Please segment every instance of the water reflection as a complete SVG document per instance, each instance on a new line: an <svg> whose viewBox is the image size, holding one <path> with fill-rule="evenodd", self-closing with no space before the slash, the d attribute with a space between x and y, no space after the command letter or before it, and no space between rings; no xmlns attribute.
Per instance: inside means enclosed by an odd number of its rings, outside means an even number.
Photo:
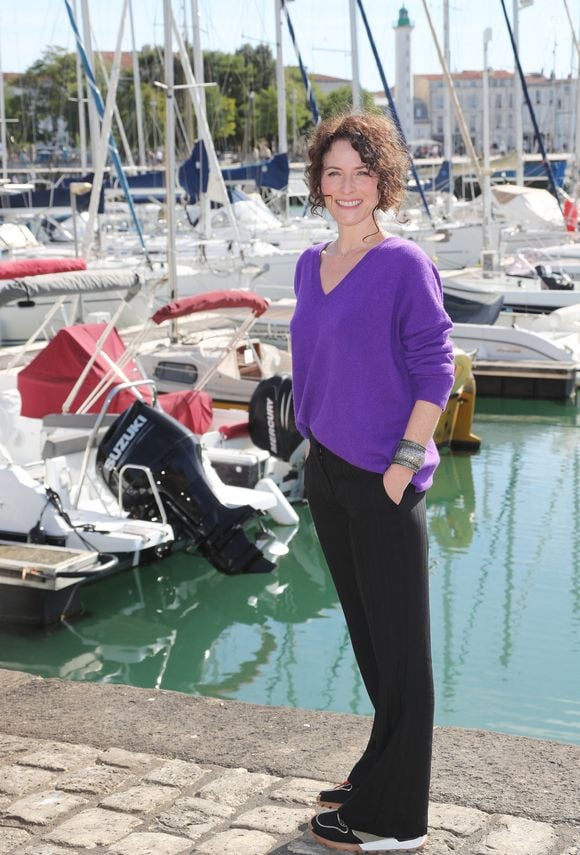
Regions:
<svg viewBox="0 0 580 855"><path fill-rule="evenodd" d="M444 454L441 460L440 469L433 485L428 494L429 518L429 530L442 550L457 551L465 551L472 541L475 504L475 495L472 466L472 455L458 452Z"/></svg>
<svg viewBox="0 0 580 855"><path fill-rule="evenodd" d="M480 454L470 458L444 457L431 496L429 519L432 551L432 603L434 634L434 658L438 690L437 719L442 723L465 725L467 721L491 729L580 742L580 697L577 684L569 681L580 665L579 598L580 462L578 440L578 411L573 407L563 408L565 429L556 420L556 408L534 415L529 407L515 419L507 408L504 418L477 425L485 443Z"/></svg>
<svg viewBox="0 0 580 855"><path fill-rule="evenodd" d="M300 625L336 607L337 598L317 544L307 507L300 508L301 536L292 542L290 554L280 560L276 573L225 578L196 556L182 554L158 565L138 569L85 589L83 599L87 612L83 618L67 624L43 638L41 633L11 635L2 647L11 651L4 665L68 679L105 681L218 695L234 696L266 666L271 665L274 682L293 664L293 625ZM242 646L224 642L240 636L240 627L252 627L252 641ZM343 655L339 646L336 657Z"/></svg>
<svg viewBox="0 0 580 855"><path fill-rule="evenodd" d="M473 541L475 509L475 494L471 454L447 453L442 456L436 479L428 495L428 524L431 537L431 553L436 555L435 563L440 566L441 618L440 627L442 648L441 671L438 683L438 696L443 699L444 709L448 709L455 696L458 671L455 653L454 616L454 597L453 574L456 566L455 553L465 553ZM459 661L463 656L461 649L467 642L469 630L459 646Z"/></svg>

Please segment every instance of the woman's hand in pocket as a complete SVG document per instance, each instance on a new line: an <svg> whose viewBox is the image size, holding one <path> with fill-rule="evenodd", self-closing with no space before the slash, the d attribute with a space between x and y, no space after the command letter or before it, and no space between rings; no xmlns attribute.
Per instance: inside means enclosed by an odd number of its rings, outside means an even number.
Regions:
<svg viewBox="0 0 580 855"><path fill-rule="evenodd" d="M398 464L391 464L387 469L383 475L383 486L388 497L398 506L401 502L403 495L413 476L413 472L406 467Z"/></svg>

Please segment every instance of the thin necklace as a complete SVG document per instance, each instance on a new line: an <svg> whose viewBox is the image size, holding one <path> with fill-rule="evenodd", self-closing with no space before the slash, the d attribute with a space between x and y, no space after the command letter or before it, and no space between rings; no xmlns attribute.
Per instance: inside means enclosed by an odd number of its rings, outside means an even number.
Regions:
<svg viewBox="0 0 580 855"><path fill-rule="evenodd" d="M369 245L364 244L346 251L344 253L340 251L336 242L335 243L336 256L345 259L362 251L365 251L370 249L374 246L381 242L385 239L384 236L381 236L381 240Z"/></svg>

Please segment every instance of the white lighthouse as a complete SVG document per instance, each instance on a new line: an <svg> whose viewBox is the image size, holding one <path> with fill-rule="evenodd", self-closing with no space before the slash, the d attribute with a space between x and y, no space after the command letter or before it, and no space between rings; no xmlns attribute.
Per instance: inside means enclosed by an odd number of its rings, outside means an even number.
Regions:
<svg viewBox="0 0 580 855"><path fill-rule="evenodd" d="M411 62L411 36L413 25L409 18L408 10L403 6L399 10L398 22L394 25L396 43L395 48L396 69L395 78L396 89L395 96L396 108L405 137L409 140L413 137L413 100Z"/></svg>

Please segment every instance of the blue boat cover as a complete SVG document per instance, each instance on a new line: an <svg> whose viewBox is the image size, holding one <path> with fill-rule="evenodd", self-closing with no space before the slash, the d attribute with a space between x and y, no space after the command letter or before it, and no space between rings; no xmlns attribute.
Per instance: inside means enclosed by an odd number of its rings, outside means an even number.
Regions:
<svg viewBox="0 0 580 855"><path fill-rule="evenodd" d="M94 177L93 172L85 175L64 175L58 183L47 189L26 191L8 196L3 199L2 207L6 208L21 209L39 208L48 210L58 207L63 207L67 208L71 206L71 197L70 184L74 182L86 182L92 184ZM78 213L88 211L91 193L87 192L76 197L76 205ZM104 213L104 180L99 199L98 213Z"/></svg>
<svg viewBox="0 0 580 855"><path fill-rule="evenodd" d="M197 140L189 157L178 169L178 178L179 182L188 195L192 203L198 200L200 193L206 193L209 179L209 161L205 147L201 140Z"/></svg>
<svg viewBox="0 0 580 855"><path fill-rule="evenodd" d="M546 167L543 161L524 161L524 184L530 184L536 181L547 181ZM564 159L552 159L550 162L554 180L557 187L562 188L566 177L567 161ZM516 169L502 169L492 173L492 178L499 178L515 182L516 180Z"/></svg>
<svg viewBox="0 0 580 855"><path fill-rule="evenodd" d="M449 180L450 176L449 165L449 161L443 160L438 173L435 178L422 182L421 188L425 192L430 192L434 191L443 192L449 192ZM420 192L420 188L415 184L407 186L408 192Z"/></svg>
<svg viewBox="0 0 580 855"><path fill-rule="evenodd" d="M288 155L285 153L276 155L268 160L256 163L221 170L223 178L226 183L242 183L250 181L254 181L257 188L266 187L277 189L282 189L288 185L289 173L289 166ZM203 141L197 139L190 156L178 169L178 178L181 185L187 193L191 202L196 202L201 194L207 192L209 175L209 162Z"/></svg>

